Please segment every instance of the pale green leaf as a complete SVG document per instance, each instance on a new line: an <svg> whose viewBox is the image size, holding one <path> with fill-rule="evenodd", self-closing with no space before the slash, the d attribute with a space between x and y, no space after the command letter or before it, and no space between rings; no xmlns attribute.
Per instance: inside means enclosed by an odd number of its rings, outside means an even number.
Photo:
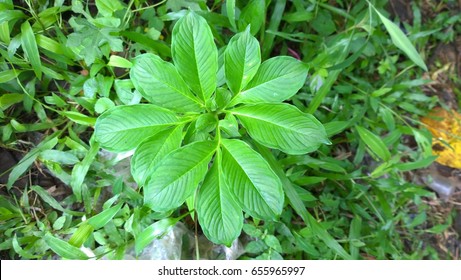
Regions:
<svg viewBox="0 0 461 280"><path fill-rule="evenodd" d="M131 172L133 177L139 186L144 186L147 178L153 171L157 165L165 156L167 154L174 150L179 148L182 140L182 134L183 126L177 126L176 128L162 131L155 135L144 140L137 148L131 160Z"/></svg>
<svg viewBox="0 0 461 280"><path fill-rule="evenodd" d="M41 152L39 156L40 160L52 161L63 165L73 165L79 162L79 160L75 155L70 152L65 151L53 150L43 150L45 151Z"/></svg>
<svg viewBox="0 0 461 280"><path fill-rule="evenodd" d="M33 31L28 21L25 21L21 26L21 44L24 51L38 79L41 79L42 73L42 67L37 45Z"/></svg>
<svg viewBox="0 0 461 280"><path fill-rule="evenodd" d="M36 34L35 37L38 46L48 51L50 51L54 53L63 55L67 52L65 52L66 47L52 39L41 34Z"/></svg>
<svg viewBox="0 0 461 280"><path fill-rule="evenodd" d="M405 53L413 62L424 70L428 71L427 67L424 61L420 55L411 42L398 26L383 15L375 8L373 7L389 33L391 37L392 41L395 45L397 47Z"/></svg>
<svg viewBox="0 0 461 280"><path fill-rule="evenodd" d="M79 202L82 200L82 185L88 171L100 147L99 143L95 142L93 136L90 140L90 148L81 162L75 165L72 171L71 179L70 184L72 188L74 194Z"/></svg>
<svg viewBox="0 0 461 280"><path fill-rule="evenodd" d="M130 68L132 67L132 63L128 60L122 57L114 55L111 55L108 64L108 66L123 68Z"/></svg>
<svg viewBox="0 0 461 280"><path fill-rule="evenodd" d="M235 11L236 1L234 0L227 0L226 3L226 8L227 16L232 27L235 31L237 29L235 21Z"/></svg>
<svg viewBox="0 0 461 280"><path fill-rule="evenodd" d="M64 111L60 113L61 115L65 116L74 122L80 124L90 126L94 126L96 121L96 118L90 117L78 112L70 111Z"/></svg>
<svg viewBox="0 0 461 280"><path fill-rule="evenodd" d="M41 187L37 185L34 185L30 187L30 189L39 195L42 200L53 208L59 211L64 212L68 212L68 210L64 209L48 192Z"/></svg>
<svg viewBox="0 0 461 280"><path fill-rule="evenodd" d="M113 101L109 98L105 97L98 99L94 107L96 113L102 114L104 112L111 108L115 107L115 105Z"/></svg>
<svg viewBox="0 0 461 280"><path fill-rule="evenodd" d="M250 34L250 30L248 28L244 31L234 36L230 41L225 51L224 57L225 73L227 83L229 87L234 94L238 94L253 78L256 74L261 63L261 55L258 41Z"/></svg>
<svg viewBox="0 0 461 280"><path fill-rule="evenodd" d="M193 12L189 12L186 16L182 17L174 26L172 37L172 55L174 63L178 71L188 85L201 99L205 101L209 99L215 90L217 82L218 60L218 52L213 40L212 32L205 19Z"/></svg>
<svg viewBox="0 0 461 280"><path fill-rule="evenodd" d="M300 88L304 85L308 70L307 66L302 62L291 57L283 56L279 56L270 59L262 63L256 75L247 86L231 103L233 105L239 103L262 103L281 102L290 98L298 92Z"/></svg>
<svg viewBox="0 0 461 280"><path fill-rule="evenodd" d="M144 201L146 205L155 211L168 211L179 207L193 193L205 176L208 170L208 165L216 149L216 143L209 141L203 141L193 143L180 148L170 153L158 164L156 169L153 171L144 188Z"/></svg>
<svg viewBox="0 0 461 280"><path fill-rule="evenodd" d="M22 71L18 70L5 70L0 72L0 83L5 83L10 81L16 78Z"/></svg>
<svg viewBox="0 0 461 280"><path fill-rule="evenodd" d="M249 24L251 27L251 34L254 35L260 30L265 20L265 12L266 4L265 0L252 0L243 8L239 18L238 25L240 32L246 29Z"/></svg>
<svg viewBox="0 0 461 280"><path fill-rule="evenodd" d="M73 246L78 247L82 246L85 241L90 237L94 230L94 228L90 225L88 223L84 222L78 228L71 237L68 242Z"/></svg>
<svg viewBox="0 0 461 280"><path fill-rule="evenodd" d="M134 148L138 145L145 139L155 134L164 129L177 123L178 119L174 113L166 109L150 104L140 104L138 105L127 105L115 107L107 111L98 118L95 125L95 134L96 140L100 143L103 148L113 151L118 152L130 150Z"/></svg>
<svg viewBox="0 0 461 280"><path fill-rule="evenodd" d="M225 179L227 185L234 195L235 200L239 203L243 210L253 217L270 220L274 220L277 216L281 214L283 207L284 196L280 179L276 175L265 160L247 144L241 140L229 139L223 139L221 143L223 148L222 165L222 173Z"/></svg>
<svg viewBox="0 0 461 280"><path fill-rule="evenodd" d="M325 130L321 123L311 115L303 113L293 106L288 104L259 104L257 105L250 105L233 109L231 112L236 115L253 139L268 147L279 149L288 154L302 154L314 151L323 143L328 144L329 142L327 138Z"/></svg>
<svg viewBox="0 0 461 280"><path fill-rule="evenodd" d="M155 239L159 238L166 234L179 220L176 218L167 218L156 222L145 229L135 237L135 249L136 255L139 255L145 247Z"/></svg>
<svg viewBox="0 0 461 280"><path fill-rule="evenodd" d="M14 93L5 93L0 96L0 110L4 110L11 106L12 105L23 101L25 95L24 94ZM5 70L4 72L0 72L0 83L3 83L1 79L2 77L1 78L2 73L6 72ZM6 70L9 71L13 71L11 70Z"/></svg>
<svg viewBox="0 0 461 280"><path fill-rule="evenodd" d="M356 128L358 133L360 137L370 149L373 153L374 153L380 158L385 161L388 161L391 157L391 156L390 152L385 144L381 138L374 134L370 131L362 127L358 126Z"/></svg>
<svg viewBox="0 0 461 280"><path fill-rule="evenodd" d="M118 10L123 9L123 5L121 4L119 0L96 0L95 3L98 10L104 17L107 17L112 16L113 13Z"/></svg>
<svg viewBox="0 0 461 280"><path fill-rule="evenodd" d="M24 250L19 244L16 234L15 233L12 239L12 245L15 252L20 256L22 260L33 259L37 257L30 253L30 250Z"/></svg>
<svg viewBox="0 0 461 280"><path fill-rule="evenodd" d="M192 111L200 111L200 103L194 95L190 91L188 87L176 69L171 63L163 61L161 58L153 54L142 54L134 59L134 64L130 72L131 79L136 89L148 100L154 104L177 111L181 111L185 112Z"/></svg>
<svg viewBox="0 0 461 280"><path fill-rule="evenodd" d="M63 258L73 260L83 260L88 259L88 256L84 253L78 248L69 244L68 242L64 241L53 236L49 233L46 233L44 237L43 238L45 242L50 248L50 249Z"/></svg>
<svg viewBox="0 0 461 280"><path fill-rule="evenodd" d="M109 208L94 216L88 219L86 222L90 225L96 230L103 227L104 226L119 212L123 204L121 202L119 205Z"/></svg>
<svg viewBox="0 0 461 280"><path fill-rule="evenodd" d="M219 152L211 169L208 173L199 191L197 206L197 211L199 222L204 233L211 242L218 244L223 244L230 247L233 241L238 238L242 229L243 221L242 209L236 202L227 185L222 175L220 155Z"/></svg>

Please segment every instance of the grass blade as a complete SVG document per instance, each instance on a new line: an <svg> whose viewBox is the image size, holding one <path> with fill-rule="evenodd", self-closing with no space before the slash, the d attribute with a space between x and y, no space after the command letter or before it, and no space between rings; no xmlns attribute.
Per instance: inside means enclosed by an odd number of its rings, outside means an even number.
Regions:
<svg viewBox="0 0 461 280"><path fill-rule="evenodd" d="M39 53L35 37L31 26L27 20L21 26L21 43L23 50L32 66L33 70L38 78L40 80L42 76L41 63Z"/></svg>
<svg viewBox="0 0 461 280"><path fill-rule="evenodd" d="M373 7L373 8L383 23L387 31L388 31L395 46L404 52L413 62L424 70L428 71L427 67L424 61L420 55L411 42L397 25L388 19L380 13L377 9Z"/></svg>

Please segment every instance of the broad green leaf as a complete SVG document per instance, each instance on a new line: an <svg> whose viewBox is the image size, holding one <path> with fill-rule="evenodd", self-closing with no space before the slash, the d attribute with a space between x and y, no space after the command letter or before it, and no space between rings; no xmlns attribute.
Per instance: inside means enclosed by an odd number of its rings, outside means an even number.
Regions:
<svg viewBox="0 0 461 280"><path fill-rule="evenodd" d="M208 170L208 165L212 157L216 150L216 143L209 141L204 141L193 143L180 148L170 153L159 163L157 168L153 172L144 187L144 201L146 205L155 211L168 211L179 207L193 193L205 176Z"/></svg>
<svg viewBox="0 0 461 280"><path fill-rule="evenodd" d="M98 10L104 17L108 17L112 16L113 13L118 10L123 9L123 5L121 4L119 0L96 0L95 3Z"/></svg>
<svg viewBox="0 0 461 280"><path fill-rule="evenodd" d="M12 170L8 178L7 187L11 188L16 181L31 166L42 151L51 149L57 144L58 140L54 133L43 141L35 148L25 155L16 165Z"/></svg>
<svg viewBox="0 0 461 280"><path fill-rule="evenodd" d="M27 57L38 79L41 79L42 73L42 67L39 54L37 45L33 31L28 21L25 21L21 26L21 43L23 50Z"/></svg>
<svg viewBox="0 0 461 280"><path fill-rule="evenodd" d="M137 148L131 160L131 172L133 177L139 186L144 186L148 177L152 173L156 166L165 156L167 154L180 147L182 139L182 134L183 126L178 126L175 128L170 130L166 130L144 140Z"/></svg>
<svg viewBox="0 0 461 280"><path fill-rule="evenodd" d="M43 238L45 242L50 248L53 251L60 256L66 259L75 260L85 260L89 258L89 257L78 248L71 245L67 242L57 238L48 233L47 232Z"/></svg>
<svg viewBox="0 0 461 280"><path fill-rule="evenodd" d="M270 59L262 63L256 75L247 86L231 103L233 105L239 103L262 103L281 102L290 98L298 92L300 88L304 85L308 70L307 66L294 58L285 56L279 56Z"/></svg>
<svg viewBox="0 0 461 280"><path fill-rule="evenodd" d="M145 229L135 237L135 249L136 255L139 255L145 247L155 239L159 238L166 234L179 220L176 218L167 218L156 222Z"/></svg>
<svg viewBox="0 0 461 280"><path fill-rule="evenodd" d="M254 35L260 30L265 20L265 8L266 3L265 0L252 0L243 8L239 18L238 25L240 32L246 29L249 24L251 27L251 34Z"/></svg>
<svg viewBox="0 0 461 280"><path fill-rule="evenodd" d="M90 225L96 230L100 229L101 228L107 224L120 210L124 203L120 203L119 205L109 208L94 216L88 219L86 222Z"/></svg>
<svg viewBox="0 0 461 280"><path fill-rule="evenodd" d="M272 170L267 162L247 144L240 140L223 139L221 143L223 148L222 165L222 173L225 179L227 185L234 195L236 200L245 212L254 217L269 220L273 220L282 213L284 196L280 180Z"/></svg>
<svg viewBox="0 0 461 280"><path fill-rule="evenodd" d="M191 89L204 101L209 99L215 90L217 82L218 60L218 52L213 40L212 32L205 19L193 12L189 12L186 16L182 17L175 25L173 29L172 40L172 55L175 66L179 73Z"/></svg>
<svg viewBox="0 0 461 280"><path fill-rule="evenodd" d="M200 111L200 103L190 91L188 87L175 68L171 63L163 61L161 58L153 54L142 54L134 59L134 64L130 72L131 79L136 89L148 100L154 104L177 111L187 112L190 111Z"/></svg>
<svg viewBox="0 0 461 280"><path fill-rule="evenodd" d="M96 140L100 143L103 148L116 152L127 151L136 147L140 142L164 129L177 123L178 119L174 113L166 109L150 104L141 104L137 105L127 105L115 107L107 111L98 118L95 125L95 134Z"/></svg>
<svg viewBox="0 0 461 280"><path fill-rule="evenodd" d="M411 42L398 26L383 15L375 8L373 7L389 33L391 37L392 41L395 45L397 47L405 53L413 62L424 70L428 71L427 67L424 61L420 55Z"/></svg>
<svg viewBox="0 0 461 280"><path fill-rule="evenodd" d="M390 151L388 149L384 142L379 137L363 127L357 126L356 128L358 133L360 137L370 149L373 153L374 153L380 158L385 161L388 161L391 157Z"/></svg>
<svg viewBox="0 0 461 280"><path fill-rule="evenodd" d="M258 41L250 34L250 30L248 28L244 31L234 36L230 41L225 51L224 58L225 71L226 81L229 87L234 94L238 94L253 78L257 72L261 62L261 55Z"/></svg>
<svg viewBox="0 0 461 280"><path fill-rule="evenodd" d="M267 147L279 149L288 154L305 154L316 150L322 144L329 144L325 130L321 123L311 115L303 113L293 106L288 104L259 104L257 105L250 105L232 109L232 113L237 116L252 138Z"/></svg>
<svg viewBox="0 0 461 280"><path fill-rule="evenodd" d="M208 173L199 191L197 206L197 212L200 225L204 233L211 242L218 244L223 244L230 247L232 243L240 234L243 224L243 219L242 210L235 200L224 180L222 175L220 154L219 151L211 169Z"/></svg>

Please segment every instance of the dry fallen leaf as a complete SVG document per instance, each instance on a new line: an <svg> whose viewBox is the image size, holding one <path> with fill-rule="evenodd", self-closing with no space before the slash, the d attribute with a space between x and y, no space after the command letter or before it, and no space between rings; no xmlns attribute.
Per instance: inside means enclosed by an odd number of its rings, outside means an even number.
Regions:
<svg viewBox="0 0 461 280"><path fill-rule="evenodd" d="M436 161L441 164L454 168L461 168L461 114L455 111L448 111L442 108L438 107L432 110L427 116L422 118L421 121L426 124L433 136L432 143L433 153L439 156Z"/></svg>

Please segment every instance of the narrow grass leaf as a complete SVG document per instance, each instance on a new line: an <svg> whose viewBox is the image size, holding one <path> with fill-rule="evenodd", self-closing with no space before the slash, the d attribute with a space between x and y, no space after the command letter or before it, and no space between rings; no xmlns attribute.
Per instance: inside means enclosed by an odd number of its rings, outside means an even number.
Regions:
<svg viewBox="0 0 461 280"><path fill-rule="evenodd" d="M19 178L33 163L42 151L51 149L57 144L58 140L54 133L46 139L40 143L37 147L33 149L22 158L13 169L10 174L8 179L7 186L10 189L13 185Z"/></svg>
<svg viewBox="0 0 461 280"><path fill-rule="evenodd" d="M356 129L359 134L360 137L370 149L373 153L374 153L380 158L385 161L388 161L391 157L390 151L388 149L384 142L378 136L374 134L370 131L362 127L356 125Z"/></svg>
<svg viewBox="0 0 461 280"><path fill-rule="evenodd" d="M116 206L109 208L94 216L88 219L86 222L90 225L96 230L100 229L101 228L107 224L120 210L123 205L123 203L121 203Z"/></svg>
<svg viewBox="0 0 461 280"><path fill-rule="evenodd" d="M53 208L57 210L71 215L77 216L81 216L84 214L79 212L66 209L61 206L59 202L52 197L48 192L41 187L37 185L34 185L30 187L30 189L39 195L42 200Z"/></svg>
<svg viewBox="0 0 461 280"><path fill-rule="evenodd" d="M86 222L83 222L78 228L71 237L68 242L73 246L77 247L81 247L88 238L90 237L94 230L94 228Z"/></svg>
<svg viewBox="0 0 461 280"><path fill-rule="evenodd" d="M16 78L22 71L20 70L5 70L0 72L0 83L5 83L10 81Z"/></svg>
<svg viewBox="0 0 461 280"><path fill-rule="evenodd" d="M237 29L235 21L235 7L236 1L234 0L227 0L226 3L226 10L229 21L229 22L234 30L235 32Z"/></svg>
<svg viewBox="0 0 461 280"><path fill-rule="evenodd" d="M413 62L424 70L428 71L427 67L424 61L420 55L411 42L398 26L383 15L375 8L373 7L376 12L383 23L386 29L389 33L391 37L392 41L395 45L397 47L405 53Z"/></svg>
<svg viewBox="0 0 461 280"><path fill-rule="evenodd" d="M309 225L316 236L326 244L329 248L335 252L344 259L352 259L351 255L347 253L344 249L322 226L307 210L303 202L291 182L287 177L280 164L275 158L271 151L265 147L256 143L256 146L260 154L265 158L282 182L283 189L288 199L290 204L299 216L303 219L305 223Z"/></svg>
<svg viewBox="0 0 461 280"><path fill-rule="evenodd" d="M28 21L25 21L21 26L21 44L24 51L38 79L41 79L42 75L42 67L39 53L37 45L33 31Z"/></svg>
<svg viewBox="0 0 461 280"><path fill-rule="evenodd" d="M72 172L70 184L72 188L74 194L79 202L82 200L82 185L89 169L96 155L99 150L99 143L95 142L93 136L90 140L90 148L82 161L74 166Z"/></svg>
<svg viewBox="0 0 461 280"><path fill-rule="evenodd" d="M85 260L89 258L89 257L78 248L69 244L69 243L60 239L55 237L49 233L46 233L44 237L43 238L45 242L50 248L50 249L63 258L71 260Z"/></svg>

